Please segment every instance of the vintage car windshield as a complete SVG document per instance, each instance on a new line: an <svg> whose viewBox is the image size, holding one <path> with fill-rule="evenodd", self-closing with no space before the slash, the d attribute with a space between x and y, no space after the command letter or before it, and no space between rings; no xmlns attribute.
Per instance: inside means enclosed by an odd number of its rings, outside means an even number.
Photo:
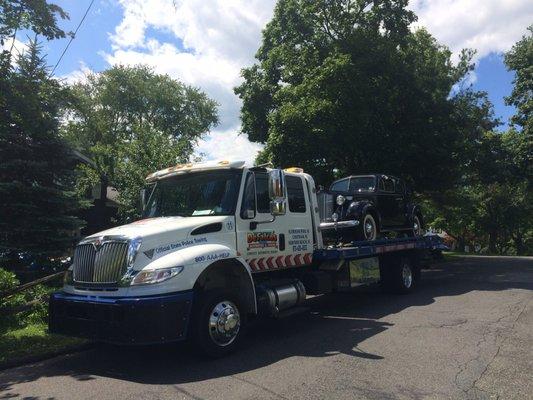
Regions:
<svg viewBox="0 0 533 400"><path fill-rule="evenodd" d="M351 192L370 192L375 190L376 181L374 176L364 176L362 177L353 177L350 179L349 190Z"/></svg>
<svg viewBox="0 0 533 400"><path fill-rule="evenodd" d="M181 216L185 217L215 215L234 215L242 172L238 170L222 170L216 171L194 172L160 180L153 186L143 213L143 218L171 216Z"/></svg>

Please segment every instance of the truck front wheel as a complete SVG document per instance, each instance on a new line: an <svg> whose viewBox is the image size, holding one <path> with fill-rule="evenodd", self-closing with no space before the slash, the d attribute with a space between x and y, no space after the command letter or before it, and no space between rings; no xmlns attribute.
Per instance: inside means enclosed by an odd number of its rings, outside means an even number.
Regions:
<svg viewBox="0 0 533 400"><path fill-rule="evenodd" d="M220 290L213 290L201 294L199 300L198 307L195 307L195 316L193 320L193 338L199 349L205 354L211 357L220 357L228 354L234 351L237 347L243 334L246 319L246 315L242 311L241 302L236 296L226 291Z"/></svg>

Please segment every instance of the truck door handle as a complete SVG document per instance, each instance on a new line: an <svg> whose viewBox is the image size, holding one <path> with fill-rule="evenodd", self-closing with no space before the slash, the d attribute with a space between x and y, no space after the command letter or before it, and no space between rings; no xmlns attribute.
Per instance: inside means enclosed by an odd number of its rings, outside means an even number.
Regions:
<svg viewBox="0 0 533 400"><path fill-rule="evenodd" d="M284 251L285 249L285 236L282 232L280 235L279 233L279 249L280 251Z"/></svg>

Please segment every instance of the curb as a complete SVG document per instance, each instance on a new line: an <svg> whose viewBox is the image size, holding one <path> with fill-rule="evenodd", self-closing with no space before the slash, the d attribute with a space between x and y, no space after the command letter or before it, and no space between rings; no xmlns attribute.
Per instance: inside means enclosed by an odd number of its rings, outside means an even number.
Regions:
<svg viewBox="0 0 533 400"><path fill-rule="evenodd" d="M63 355L75 353L90 349L95 347L95 343L91 342L89 343L85 343L83 344L70 346L63 349L48 353L37 355L33 355L27 356L4 362L0 362L0 371L18 367L54 358Z"/></svg>

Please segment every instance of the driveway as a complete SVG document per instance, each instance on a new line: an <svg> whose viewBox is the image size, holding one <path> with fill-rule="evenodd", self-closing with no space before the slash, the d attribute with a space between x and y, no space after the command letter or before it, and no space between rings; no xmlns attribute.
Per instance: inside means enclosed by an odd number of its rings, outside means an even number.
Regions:
<svg viewBox="0 0 533 400"><path fill-rule="evenodd" d="M281 320L261 321L252 325L239 353L220 360L206 360L194 355L185 345L135 348L105 346L0 373L0 399L352 399L443 399L456 398L479 399L533 399L533 258L491 257L466 257L457 261L440 265L423 273L423 281L415 293L404 296L385 295L377 287L369 287L350 294L320 296L308 300L310 311Z"/></svg>

